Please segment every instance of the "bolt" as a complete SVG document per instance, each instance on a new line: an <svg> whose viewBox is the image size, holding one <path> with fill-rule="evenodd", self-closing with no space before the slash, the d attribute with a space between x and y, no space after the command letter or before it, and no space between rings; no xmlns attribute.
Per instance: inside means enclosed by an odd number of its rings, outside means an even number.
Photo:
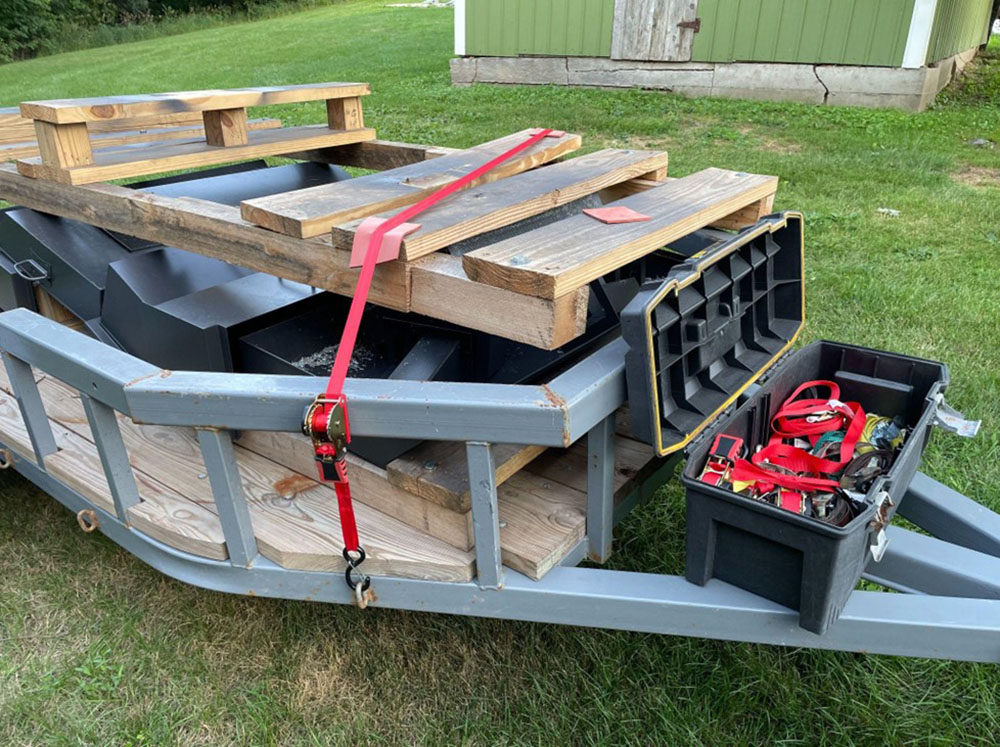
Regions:
<svg viewBox="0 0 1000 747"><path fill-rule="evenodd" d="M423 469L426 471L434 471L438 466L435 461L427 460L423 465Z"/></svg>

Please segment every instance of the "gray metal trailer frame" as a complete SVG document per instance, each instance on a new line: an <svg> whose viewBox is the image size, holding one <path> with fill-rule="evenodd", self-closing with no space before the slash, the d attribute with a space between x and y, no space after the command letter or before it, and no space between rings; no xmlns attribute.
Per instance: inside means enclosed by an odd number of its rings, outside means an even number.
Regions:
<svg viewBox="0 0 1000 747"><path fill-rule="evenodd" d="M617 337L542 386L347 379L354 435L464 441L467 445L478 578L468 584L374 576L372 606L837 650L978 661L1000 662L1000 515L919 473L898 512L935 537L890 527L890 542L881 563L869 563L867 578L904 593L855 591L837 623L822 637L798 628L798 613L715 579L702 588L676 576L575 566L587 557L600 563L610 555L613 526L631 506L613 507L614 413L625 401L625 342ZM12 467L73 511L93 510L103 534L166 575L197 586L232 593L355 605L341 574L285 569L259 555L236 463L231 432L242 430L299 432L305 408L318 392L315 377L165 371L23 308L0 313L0 349L38 464L18 458ZM536 582L502 565L492 444L513 442L565 448L586 435L588 447L587 535L561 565ZM144 424L194 427L197 431L230 560L216 561L172 549L128 525L125 512L140 499L114 410ZM57 448L31 368L37 368L79 391L117 510L110 514L46 472L44 459ZM662 469L640 493L652 493Z"/></svg>

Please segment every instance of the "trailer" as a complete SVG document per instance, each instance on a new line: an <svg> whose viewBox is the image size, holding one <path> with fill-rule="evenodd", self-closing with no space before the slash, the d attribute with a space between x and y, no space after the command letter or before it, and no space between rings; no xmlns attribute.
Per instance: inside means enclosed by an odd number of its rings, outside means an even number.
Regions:
<svg viewBox="0 0 1000 747"><path fill-rule="evenodd" d="M1000 516L917 471L931 430L976 431L944 401L948 370L942 364L831 342L795 348L804 320L803 217L772 211L777 178L715 169L668 180L666 154L613 149L562 160L582 144L578 135L530 130L462 151L380 141L361 118L362 83L23 103L19 113L35 122L39 154L0 167L0 197L18 206L0 215L0 352L0 436L4 462L76 513L83 531L98 531L162 572L185 583L231 593L863 652L1000 662ZM808 516L700 480L720 434L759 431L789 396L792 380L806 376L835 380L842 397L898 413L908 435L890 467L853 494L853 517L834 528ZM365 562L339 537L347 523L340 494L315 473L325 434L308 428L359 283L358 255L381 224L397 257L373 266L365 319L340 396L350 409L350 454L338 454L354 486L354 514ZM686 455L688 577L606 569L616 524L670 480ZM101 148L89 139L88 122L182 113L204 115L204 137ZM307 128L248 130L246 107L295 100L327 100L328 123ZM396 235L384 225L466 178L465 187L427 209ZM146 176L192 165L214 168L122 187L103 180ZM860 575L900 594L855 589ZM297 163L267 166L263 156L291 156ZM926 533L891 525L897 512ZM350 179L343 166L376 172Z"/></svg>

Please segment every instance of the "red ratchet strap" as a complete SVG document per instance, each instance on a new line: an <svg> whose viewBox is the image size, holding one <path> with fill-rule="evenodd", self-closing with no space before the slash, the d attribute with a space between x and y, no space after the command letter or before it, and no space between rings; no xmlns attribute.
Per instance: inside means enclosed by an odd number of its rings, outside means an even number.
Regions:
<svg viewBox="0 0 1000 747"><path fill-rule="evenodd" d="M561 137L566 133L549 129L537 129L524 141L480 167L456 180L385 221L369 222L366 230L357 232L352 258L358 250L364 249L360 274L325 393L326 401L312 409L313 427L316 432L325 433L327 420L335 406L342 408L346 427L347 405L343 390L375 269L378 263L395 259L398 255L399 243L405 234L420 227L406 223L412 218L472 183L504 162L547 137ZM341 459L337 463L335 484L346 551L354 552L360 548L345 461ZM395 248L395 253L382 253L383 240L388 236ZM329 451L321 451L326 445L317 445L317 461ZM320 465L320 479L326 482L327 478Z"/></svg>
<svg viewBox="0 0 1000 747"><path fill-rule="evenodd" d="M866 417L861 405L857 402L845 403L840 401L840 390L835 382L819 380L804 383L784 402L771 423L773 435L768 445L753 455L750 460L737 460L734 464L732 482L754 482L764 491L773 490L775 486L793 490L830 492L840 486L838 480L789 474L784 471L809 475L836 474L853 458L855 447L864 429ZM824 432L845 429L845 437L841 443L839 460L820 458L800 448L784 443L785 439L806 438L814 445ZM831 395L826 399L813 398L799 399L800 394L814 388L826 388Z"/></svg>

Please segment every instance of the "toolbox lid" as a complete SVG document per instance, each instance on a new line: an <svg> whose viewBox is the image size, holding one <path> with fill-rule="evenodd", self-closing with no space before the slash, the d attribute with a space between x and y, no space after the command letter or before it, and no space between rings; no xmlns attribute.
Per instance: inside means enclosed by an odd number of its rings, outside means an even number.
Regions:
<svg viewBox="0 0 1000 747"><path fill-rule="evenodd" d="M661 456L684 448L784 354L796 339L804 323L803 220L801 213L787 212L767 216L754 226L674 267L665 279L646 285L622 312L622 332L631 349L626 356L626 369L633 435L653 445Z"/></svg>

